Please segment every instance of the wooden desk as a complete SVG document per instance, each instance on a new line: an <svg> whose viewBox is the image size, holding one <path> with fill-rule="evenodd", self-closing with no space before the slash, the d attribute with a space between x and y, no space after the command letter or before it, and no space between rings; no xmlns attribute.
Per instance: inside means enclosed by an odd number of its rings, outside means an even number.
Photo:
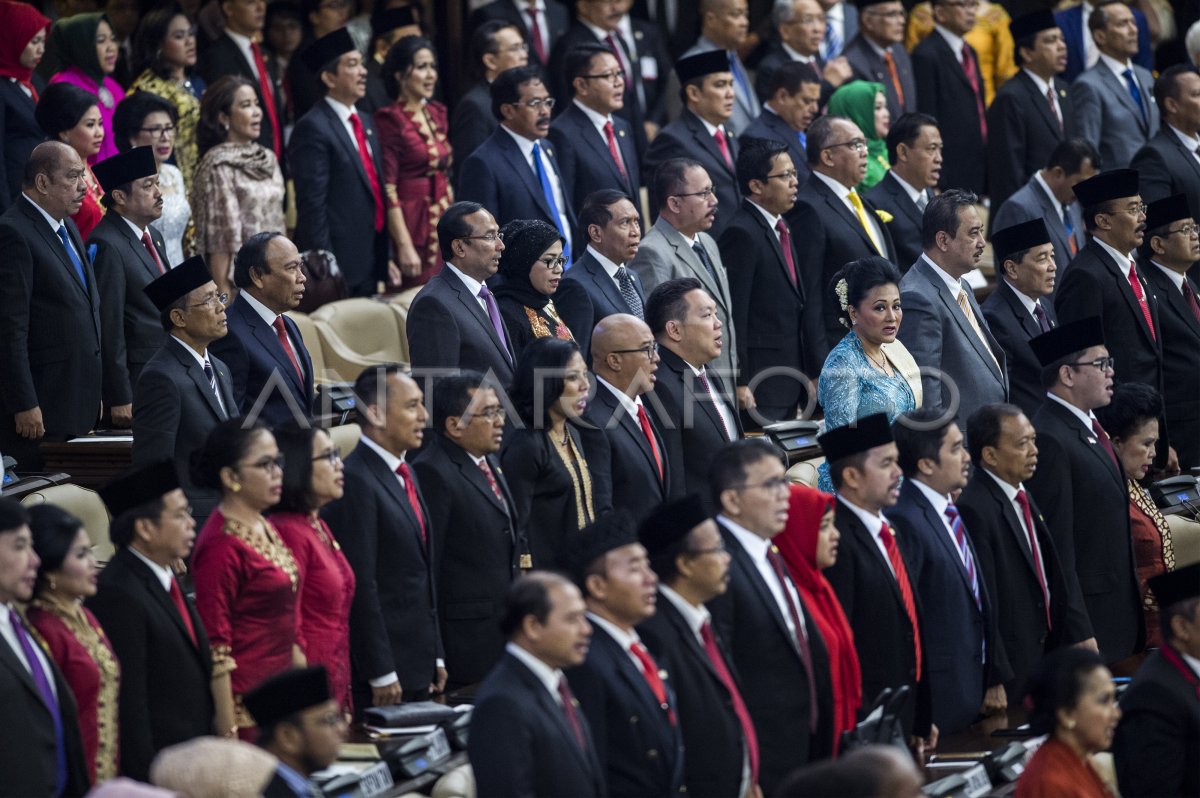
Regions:
<svg viewBox="0 0 1200 798"><path fill-rule="evenodd" d="M117 476L131 468L132 436L100 436L91 435L65 442L44 443L40 446L43 455L47 472L65 471L70 474L74 483L92 490L97 490Z"/></svg>

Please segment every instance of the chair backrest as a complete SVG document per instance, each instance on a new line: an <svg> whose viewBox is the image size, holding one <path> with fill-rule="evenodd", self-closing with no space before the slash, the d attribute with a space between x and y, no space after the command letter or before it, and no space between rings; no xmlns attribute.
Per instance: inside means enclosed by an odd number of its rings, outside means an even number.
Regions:
<svg viewBox="0 0 1200 798"><path fill-rule="evenodd" d="M406 350L403 345L396 312L385 303L365 298L353 298L324 305L310 316L319 334L324 350L326 368L336 373L341 380L353 382L366 367L385 363L406 362Z"/></svg>
<svg viewBox="0 0 1200 798"><path fill-rule="evenodd" d="M108 562L116 551L109 536L110 522L108 512L97 492L69 483L50 486L23 496L20 503L28 508L39 504L54 504L79 518L83 523L95 548L96 557L101 562Z"/></svg>
<svg viewBox="0 0 1200 798"><path fill-rule="evenodd" d="M818 483L818 471L820 464L825 461L823 457L820 457L799 462L789 468L786 473L786 477L793 483L802 484L815 489Z"/></svg>
<svg viewBox="0 0 1200 798"><path fill-rule="evenodd" d="M389 301L392 304L402 307L405 311L409 310L412 302L423 287L419 286L404 291L393 296Z"/></svg>
<svg viewBox="0 0 1200 798"><path fill-rule="evenodd" d="M353 423L331 427L327 431L335 447L339 448L343 458L349 455L357 445L362 433L361 427L357 424Z"/></svg>
<svg viewBox="0 0 1200 798"><path fill-rule="evenodd" d="M311 318L306 314L296 311L290 311L286 314L296 324L299 330L305 347L308 351L311 359L316 383L333 381L326 377L326 365L322 343L316 327Z"/></svg>

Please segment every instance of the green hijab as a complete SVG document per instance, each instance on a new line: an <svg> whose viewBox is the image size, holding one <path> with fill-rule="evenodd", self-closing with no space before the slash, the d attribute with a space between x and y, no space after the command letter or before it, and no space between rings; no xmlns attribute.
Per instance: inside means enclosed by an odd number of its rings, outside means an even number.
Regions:
<svg viewBox="0 0 1200 798"><path fill-rule="evenodd" d="M887 156L886 140L876 137L875 126L875 102L878 95L886 93L883 84L862 81L854 81L844 85L835 91L828 102L827 114L846 117L855 123L863 133L868 143L867 169L865 179L855 188L861 193L874 186L881 181L890 166Z"/></svg>
<svg viewBox="0 0 1200 798"><path fill-rule="evenodd" d="M73 66L78 68L94 81L98 87L103 85L105 75L98 58L96 46L96 37L99 24L103 21L108 22L105 14L98 12L78 14L55 22L51 34L58 71Z"/></svg>

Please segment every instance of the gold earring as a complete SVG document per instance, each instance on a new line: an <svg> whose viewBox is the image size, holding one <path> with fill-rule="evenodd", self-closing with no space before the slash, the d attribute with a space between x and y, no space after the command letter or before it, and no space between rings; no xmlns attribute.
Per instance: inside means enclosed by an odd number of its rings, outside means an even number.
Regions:
<svg viewBox="0 0 1200 798"><path fill-rule="evenodd" d="M52 576L48 576L48 586L50 591L55 591L57 586L55 578L51 575Z"/></svg>
<svg viewBox="0 0 1200 798"><path fill-rule="evenodd" d="M239 483L233 483L229 489L234 493L240 492L241 487Z"/></svg>
<svg viewBox="0 0 1200 798"><path fill-rule="evenodd" d="M1067 728L1070 729L1074 729L1076 725L1076 720L1072 719L1067 722Z"/></svg>

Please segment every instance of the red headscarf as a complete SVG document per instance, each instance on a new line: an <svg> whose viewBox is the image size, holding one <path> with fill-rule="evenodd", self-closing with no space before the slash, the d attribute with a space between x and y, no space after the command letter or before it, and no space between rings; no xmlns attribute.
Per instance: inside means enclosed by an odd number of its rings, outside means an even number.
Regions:
<svg viewBox="0 0 1200 798"><path fill-rule="evenodd" d="M29 3L0 0L0 76L11 78L32 89L31 80L33 69L21 65L20 59L25 49L36 34L44 30L52 23Z"/></svg>
<svg viewBox="0 0 1200 798"><path fill-rule="evenodd" d="M836 754L842 731L853 728L862 699L861 672L852 630L833 588L817 567L817 552L820 526L823 516L834 507L835 496L801 485L792 485L790 489L788 521L783 532L772 539L785 561L828 649L833 693L833 710L834 750Z"/></svg>

